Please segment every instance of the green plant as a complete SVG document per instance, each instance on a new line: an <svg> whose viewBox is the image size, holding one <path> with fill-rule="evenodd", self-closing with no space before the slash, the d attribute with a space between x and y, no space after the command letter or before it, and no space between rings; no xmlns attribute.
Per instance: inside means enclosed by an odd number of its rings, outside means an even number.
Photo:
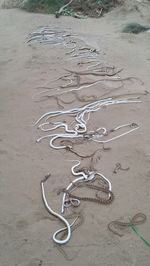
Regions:
<svg viewBox="0 0 150 266"><path fill-rule="evenodd" d="M150 27L139 25L141 24L135 23L130 23L126 25L123 30L124 33L129 33L138 34L138 33L146 31L150 29Z"/></svg>
<svg viewBox="0 0 150 266"><path fill-rule="evenodd" d="M94 16L97 16L98 13L97 12L99 9L103 11L103 13L105 13L111 10L112 8L113 7L120 3L121 0L74 0L62 13L65 15L69 15L71 16L77 14L77 12L79 12L84 15L89 15L90 17L93 13ZM67 3L70 1L68 0L26 0L26 1L23 8L31 12L37 12L54 13Z"/></svg>
<svg viewBox="0 0 150 266"><path fill-rule="evenodd" d="M115 4L117 4L117 1L111 0L96 0L97 4L106 11L108 11L113 7L114 7Z"/></svg>
<svg viewBox="0 0 150 266"><path fill-rule="evenodd" d="M57 10L63 5L64 5L64 0L27 0L25 3L23 8L27 10L28 11L32 12L37 11L41 11L49 13L53 13Z"/></svg>

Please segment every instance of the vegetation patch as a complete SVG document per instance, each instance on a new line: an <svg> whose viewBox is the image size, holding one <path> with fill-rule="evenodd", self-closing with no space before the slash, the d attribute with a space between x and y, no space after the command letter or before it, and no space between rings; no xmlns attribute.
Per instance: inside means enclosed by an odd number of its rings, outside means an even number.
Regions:
<svg viewBox="0 0 150 266"><path fill-rule="evenodd" d="M150 29L150 27L146 26L143 26L137 23L130 23L126 25L123 30L124 33L129 33L138 34L142 32L144 32Z"/></svg>
<svg viewBox="0 0 150 266"><path fill-rule="evenodd" d="M51 13L55 13L57 9L58 10L63 4L64 6L64 0L26 0L22 6L23 6L23 8L30 12L36 12Z"/></svg>
<svg viewBox="0 0 150 266"><path fill-rule="evenodd" d="M124 1L122 0L73 0L71 4L64 8L62 14L65 15L72 15L76 14L85 15L92 17L98 17L109 11L113 8L119 5ZM31 12L32 12L55 13L59 11L59 9L68 3L69 3L69 0L26 0L23 5L23 8Z"/></svg>

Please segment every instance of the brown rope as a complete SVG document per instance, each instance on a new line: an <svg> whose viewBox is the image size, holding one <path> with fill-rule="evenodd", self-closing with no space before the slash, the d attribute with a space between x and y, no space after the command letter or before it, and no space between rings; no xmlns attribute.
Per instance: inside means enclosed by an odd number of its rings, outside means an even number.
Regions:
<svg viewBox="0 0 150 266"><path fill-rule="evenodd" d="M141 213L137 213L137 214L133 216L134 217L130 219L130 222L122 222L124 221L115 220L113 221L108 224L108 229L115 234L121 237L121 236L125 235L123 233L119 232L120 231L113 229L117 227L122 230L123 229L129 227L133 224L136 225L143 224L146 220L147 218L145 214Z"/></svg>

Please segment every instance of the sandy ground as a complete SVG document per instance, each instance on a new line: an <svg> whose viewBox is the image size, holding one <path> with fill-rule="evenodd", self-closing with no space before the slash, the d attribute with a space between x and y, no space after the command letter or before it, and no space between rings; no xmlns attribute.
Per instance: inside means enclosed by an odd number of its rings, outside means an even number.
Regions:
<svg viewBox="0 0 150 266"><path fill-rule="evenodd" d="M55 208L59 209L61 197L56 194L58 188L67 186L71 178L70 168L72 164L68 159L77 159L76 156L65 151L56 151L49 148L47 140L38 145L35 140L40 134L37 129L32 126L34 121L44 112L58 108L54 100L35 102L32 98L36 91L37 86L51 85L51 79L64 73L63 69L64 65L73 68L73 63L65 61L65 51L63 47L52 47L48 45L36 45L28 46L25 42L26 35L41 25L58 26L63 29L70 27L72 32L78 34L79 38L85 40L88 44L100 49L100 60L106 64L112 64L119 68L123 68L122 77L133 76L140 78L144 83L142 87L137 80L132 84L128 81L122 89L116 93L121 94L128 92L149 92L150 75L150 52L149 48L150 34L144 33L136 36L120 33L122 26L128 21L134 21L135 17L140 23L144 19L136 14L131 14L127 17L116 12L109 15L100 20L95 19L79 20L63 17L57 20L52 16L47 15L31 14L16 9L0 10L0 111L1 117L0 128L0 158L1 164L0 175L1 179L0 192L0 207L1 211L0 220L0 266L27 266L74 265L140 266L150 266L149 248L131 230L127 230L123 237L116 236L107 229L107 223L120 217L126 218L140 212L147 214L147 222L137 228L146 239L150 241L150 210L149 206L150 198L149 188L150 178L150 149L149 134L150 126L149 122L150 98L149 94L141 96L142 103L128 106L115 106L104 109L93 116L91 128L96 128L97 124L111 128L117 125L135 121L140 125L140 129L133 133L109 144L112 149L108 152L102 152L100 161L95 162L95 167L111 180L115 197L114 202L108 206L103 206L90 203L83 203L82 207L85 219L84 224L74 232L71 240L65 249L71 261L67 261L55 246L51 238L54 231L59 228L59 222L52 221L44 208L41 198L40 181L46 173L51 172L51 178L47 186L48 199ZM77 151L87 154L95 150L97 146L96 144L77 146ZM123 167L130 167L130 171L120 171L114 175L113 170L117 162L121 163ZM103 93L104 87L99 85L92 91L100 97ZM81 106L81 102L76 102L71 106ZM89 162L85 160L81 163L86 166ZM85 94L91 94L90 90L82 92ZM150 22L147 16L145 22Z"/></svg>

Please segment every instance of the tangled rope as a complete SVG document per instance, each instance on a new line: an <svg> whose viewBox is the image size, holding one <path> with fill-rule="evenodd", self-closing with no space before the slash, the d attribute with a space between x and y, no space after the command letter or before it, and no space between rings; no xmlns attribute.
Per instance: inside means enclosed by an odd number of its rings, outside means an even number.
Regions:
<svg viewBox="0 0 150 266"><path fill-rule="evenodd" d="M115 140L138 129L139 127L137 123L132 123L118 126L113 129L109 131L106 128L102 127L99 128L94 131L87 131L87 123L90 118L91 113L95 112L99 110L104 106L108 106L113 105L120 104L141 103L141 101L134 98L128 99L116 99L109 98L105 99L101 99L86 105L82 107L75 108L63 111L51 111L44 114L33 124L35 125L39 125L38 128L45 132L54 130L62 127L65 131L65 133L54 133L43 136L37 139L37 143L44 139L49 139L49 144L51 148L58 149L66 149L67 147L66 145L62 145L58 146L54 145L54 142L59 139L85 139L95 141L93 142L106 143ZM69 129L69 125L65 122L49 122L49 120L54 117L62 116L64 115L73 116L75 125L73 129ZM129 130L121 134L108 139L102 139L106 136L111 133L127 127L129 127ZM54 126L46 129L44 127L49 125L51 124ZM44 123L39 124L42 120L44 120ZM70 145L69 148L73 148Z"/></svg>
<svg viewBox="0 0 150 266"><path fill-rule="evenodd" d="M136 79L132 77L122 78L119 75L122 69L117 70L113 67L103 67L98 58L99 51L87 46L78 46L77 42L69 32L53 27L45 26L47 27L40 27L28 36L27 41L29 44L35 42L45 44L57 45L61 44L66 48L71 50L65 53L66 58L74 62L77 58L77 64L80 68L84 64L88 64L87 69L77 70L63 69L68 72L50 82L58 82L63 81L63 84L55 88L43 87L37 89L44 89L35 95L34 99L54 99L59 107L64 110L48 111L39 117L34 124L41 132L45 134L37 139L37 143L48 138L50 148L57 150L64 149L83 159L86 158L91 158L91 166L87 168L79 168L81 163L79 160L74 160L75 164L71 168L71 173L74 179L67 187L60 190L63 193L60 212L56 212L48 203L45 191L45 183L50 176L49 173L41 182L41 187L42 197L45 207L50 214L64 223L64 227L56 231L53 235L53 240L59 247L67 243L71 237L72 231L80 225L80 215L76 214L72 216L73 221L70 223L65 215L65 210L73 207L78 207L82 201L88 201L106 205L111 203L114 199L114 195L112 191L112 184L103 174L94 169L93 162L93 157L99 149L89 155L84 155L80 154L73 149L74 143L88 141L95 142L103 145L104 151L111 148L104 148L104 144L118 139L137 130L139 126L136 122L118 125L111 129L100 125L94 130L89 130L89 124L92 114L98 112L104 107L110 107L114 105L131 104L137 104L142 102L137 94L131 94L117 95L112 97L108 97L111 92L122 88L124 81ZM120 86L116 88L112 88L104 93L101 97L107 97L109 98L100 98L96 95L91 95L79 96L77 93L83 89L88 89L103 82L119 82ZM95 197L83 196L79 196L73 192L84 187L96 191ZM83 106L65 109L63 104L72 104L76 100L80 102L84 102ZM70 101L59 97L65 96L69 93L73 94L76 98ZM129 170L121 167L121 164L117 164L114 170L114 174L119 170ZM112 223L107 227L112 231ZM88 75L94 80L87 80ZM49 90L56 90L50 95ZM133 217L132 222L134 222L137 217ZM104 198L99 194L105 194ZM70 124L67 120L72 120ZM118 225L122 223L117 221ZM97 80L93 79L98 76ZM79 62L79 59L84 60ZM71 0L67 5L73 1ZM61 12L64 6L59 12Z"/></svg>

